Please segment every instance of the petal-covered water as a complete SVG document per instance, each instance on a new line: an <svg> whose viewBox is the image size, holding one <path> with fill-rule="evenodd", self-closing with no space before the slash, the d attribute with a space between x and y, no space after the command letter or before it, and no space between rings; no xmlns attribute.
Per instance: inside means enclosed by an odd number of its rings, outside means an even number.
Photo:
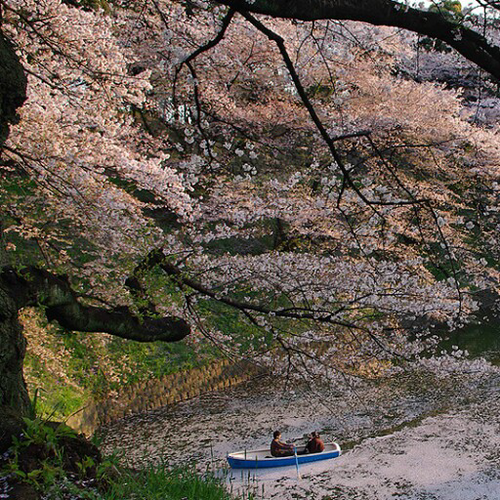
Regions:
<svg viewBox="0 0 500 500"><path fill-rule="evenodd" d="M303 386L291 391L281 390L278 382L260 380L226 392L208 394L180 404L123 419L106 429L104 437L105 452L117 449L125 452L124 460L135 468L146 462L166 461L169 465L194 464L201 472L208 469L224 476L230 489L236 492L255 491L257 498L286 500L305 498L325 500L361 499L380 500L399 498L413 500L500 500L500 375L496 367L476 371L473 364L468 374L455 370L440 376L421 370L382 380L368 381L346 390ZM341 458L300 466L301 480L294 467L253 471L228 471L225 459L227 452L261 447L271 441L272 430L280 429L285 438L294 438L314 430L320 430L324 439L338 441L344 450Z"/></svg>

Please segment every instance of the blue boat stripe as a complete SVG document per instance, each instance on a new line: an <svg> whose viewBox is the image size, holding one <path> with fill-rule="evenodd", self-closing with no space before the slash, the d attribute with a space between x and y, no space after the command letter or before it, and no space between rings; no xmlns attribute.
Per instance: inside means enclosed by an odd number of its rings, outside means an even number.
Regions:
<svg viewBox="0 0 500 500"><path fill-rule="evenodd" d="M248 469L277 467L288 466L292 466L296 464L295 460L295 456L281 458L265 459L258 460L257 457L253 460L238 459L230 456L227 457L229 465L233 468L250 468ZM322 453L298 456L298 463L307 463L335 458L341 455L339 449L328 453Z"/></svg>

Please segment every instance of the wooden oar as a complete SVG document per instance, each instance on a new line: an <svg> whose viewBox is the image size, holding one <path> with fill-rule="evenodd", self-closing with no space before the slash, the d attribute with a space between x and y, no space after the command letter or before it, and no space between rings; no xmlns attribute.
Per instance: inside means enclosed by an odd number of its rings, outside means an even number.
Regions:
<svg viewBox="0 0 500 500"><path fill-rule="evenodd" d="M301 477L299 468L299 464L298 460L297 449L295 445L294 447L294 453L296 464L297 476L300 481Z"/></svg>

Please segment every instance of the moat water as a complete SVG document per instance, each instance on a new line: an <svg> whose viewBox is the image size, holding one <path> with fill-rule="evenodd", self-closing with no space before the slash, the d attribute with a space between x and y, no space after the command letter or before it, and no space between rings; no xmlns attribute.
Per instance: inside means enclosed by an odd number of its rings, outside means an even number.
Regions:
<svg viewBox="0 0 500 500"><path fill-rule="evenodd" d="M122 419L106 428L103 435L105 451L118 450L124 452L124 460L135 468L147 462L195 466L201 473L208 470L222 476L233 493L243 495L250 491L261 499L382 500L398 498L412 500L500 500L500 409L499 326L489 324L485 329L486 335L477 347L477 333L468 333L452 343L470 351L472 359L460 359L444 365L437 375L428 370L416 369L382 379L362 382L347 390L343 387L311 387L306 385L283 391L275 381L260 379L221 393L210 393L192 400ZM230 471L225 458L228 452L267 446L275 429L280 429L285 438L294 438L318 429L325 440L337 440L343 449L342 457L333 460L300 466L300 480L295 467L250 471Z"/></svg>

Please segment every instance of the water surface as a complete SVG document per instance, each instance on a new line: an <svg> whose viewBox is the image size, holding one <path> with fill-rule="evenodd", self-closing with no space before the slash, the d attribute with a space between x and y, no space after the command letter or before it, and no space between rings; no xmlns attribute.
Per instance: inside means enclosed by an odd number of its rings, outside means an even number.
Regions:
<svg viewBox="0 0 500 500"><path fill-rule="evenodd" d="M471 363L466 370L457 370L452 367L439 378L429 372L418 370L382 380L367 381L348 391L335 387L298 387L291 391L280 391L276 381L259 380L221 393L207 394L189 401L122 419L107 428L104 442L106 450L118 449L125 452L125 460L136 468L146 462L165 461L172 465L193 464L201 471L211 470L224 476L230 489L236 492L252 490L262 499L360 499L381 500L397 498L412 500L494 500L500 498L500 376L497 367ZM232 471L227 469L225 457L228 452L266 446L277 428L287 438L297 437L314 430L320 430L324 439L339 441L345 453L338 459L300 466L300 480L294 467L254 471Z"/></svg>

